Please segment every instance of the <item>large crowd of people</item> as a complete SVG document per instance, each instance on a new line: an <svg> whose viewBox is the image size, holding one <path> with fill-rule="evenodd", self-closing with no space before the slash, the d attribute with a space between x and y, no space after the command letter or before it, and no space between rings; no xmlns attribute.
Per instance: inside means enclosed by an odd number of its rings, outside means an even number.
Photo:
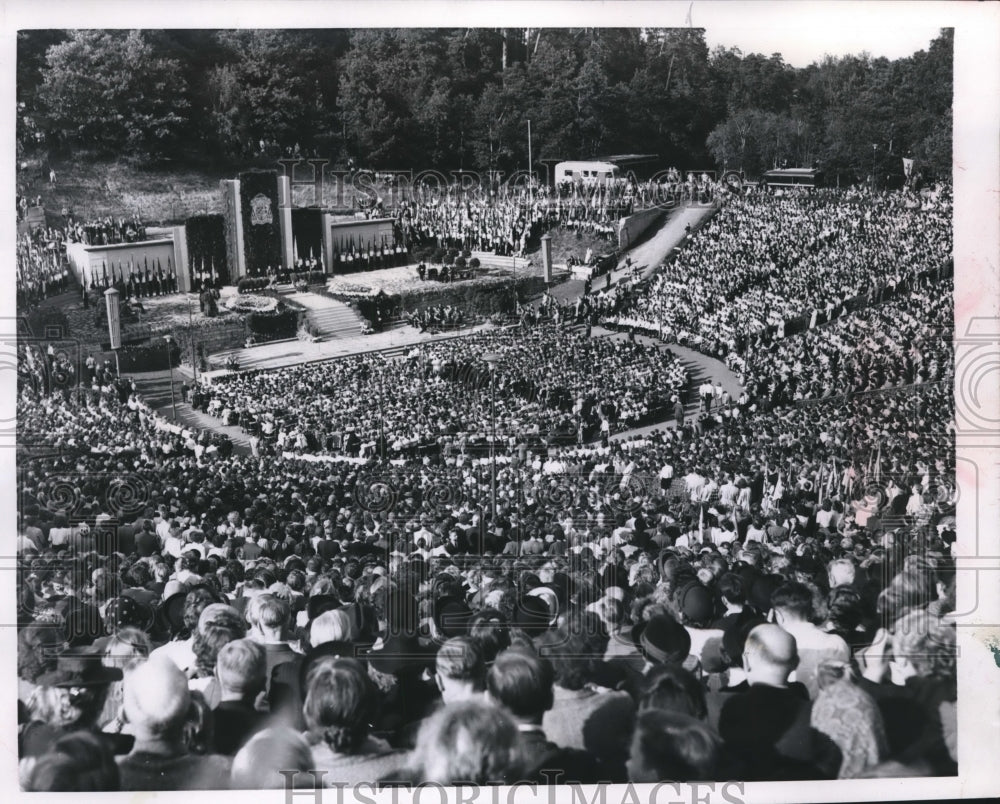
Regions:
<svg viewBox="0 0 1000 804"><path fill-rule="evenodd" d="M547 323L526 329L494 330L422 347L404 359L387 364L378 354L259 372L243 372L218 379L200 391L196 405L230 424L238 424L261 438L261 447L314 454L366 456L377 449L394 457L433 453L482 444L495 431L497 440L515 444L519 438L536 443L573 433L580 441L599 431L619 430L663 418L684 386L685 371L675 356L665 349L608 339L589 339L581 333ZM489 391L489 370L481 355L491 352L499 355L492 397Z"/></svg>
<svg viewBox="0 0 1000 804"><path fill-rule="evenodd" d="M629 326L687 343L716 356L748 350L760 337L784 337L786 326L798 319L827 321L855 305L908 290L918 278L948 276L951 270L951 187L944 186L925 196L828 189L803 196L781 196L760 192L730 198L717 215L686 244L678 258L665 267L645 293L623 296L605 318L611 323Z"/></svg>
<svg viewBox="0 0 1000 804"><path fill-rule="evenodd" d="M620 337L593 337L555 322L555 302L545 320L424 345L397 360L361 356L264 372L239 372L196 387L191 403L250 434L249 449L161 420L109 366L91 366L77 379L57 352L19 348L18 700L21 785L32 791L111 791L332 786L350 784L764 781L952 775L957 771L954 541L956 537L950 281L939 269L950 253L947 192L912 210L897 196L732 198L652 288L617 287L569 313L633 317L722 353L748 390L736 400L710 389L692 415L684 368L668 349ZM794 333L777 322L821 309L820 299L835 306ZM730 342L756 320L753 349ZM650 421L657 426L613 439L612 433Z"/></svg>

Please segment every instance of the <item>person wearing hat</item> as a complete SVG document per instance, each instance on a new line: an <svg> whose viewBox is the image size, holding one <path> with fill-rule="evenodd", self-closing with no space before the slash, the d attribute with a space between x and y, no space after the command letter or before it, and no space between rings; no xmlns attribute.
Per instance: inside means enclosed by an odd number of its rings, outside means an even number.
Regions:
<svg viewBox="0 0 1000 804"><path fill-rule="evenodd" d="M218 602L218 596L206 586L188 590L182 586L179 591L169 593L161 605L158 614L162 623L171 635L171 641L155 649L151 656L169 658L185 673L194 670L196 659L193 648L194 640L203 611L212 604ZM165 595L170 591L169 583Z"/></svg>
<svg viewBox="0 0 1000 804"><path fill-rule="evenodd" d="M645 672L657 664L671 663L687 667L692 665L691 655L691 637L688 631L669 614L665 611L654 615L649 619L633 628L633 635L637 640L637 644L646 661ZM696 658L692 663L697 664Z"/></svg>
<svg viewBox="0 0 1000 804"><path fill-rule="evenodd" d="M86 730L100 733L100 719L110 684L122 678L121 670L103 666L101 654L76 652L60 655L54 667L36 678L36 687L25 702L31 717L19 736L21 756L42 756L59 737L74 731Z"/></svg>
<svg viewBox="0 0 1000 804"><path fill-rule="evenodd" d="M680 620L687 631L691 641L690 653L703 664L703 652L711 642L720 643L723 634L722 630L710 627L715 615L715 607L712 592L698 581L691 581L678 589L675 595L676 607L680 614Z"/></svg>

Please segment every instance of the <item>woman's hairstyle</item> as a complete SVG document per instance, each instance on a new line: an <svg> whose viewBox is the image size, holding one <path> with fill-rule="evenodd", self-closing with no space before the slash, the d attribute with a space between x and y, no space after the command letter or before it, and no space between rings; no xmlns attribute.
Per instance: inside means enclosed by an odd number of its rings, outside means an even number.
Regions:
<svg viewBox="0 0 1000 804"><path fill-rule="evenodd" d="M58 655L65 646L65 634L61 626L32 624L23 629L18 635L17 663L18 677L33 683L43 674L56 668Z"/></svg>
<svg viewBox="0 0 1000 804"><path fill-rule="evenodd" d="M209 605L216 602L214 594L207 589L199 588L190 591L185 598L182 617L184 630L181 636L188 636L196 631L201 612Z"/></svg>
<svg viewBox="0 0 1000 804"><path fill-rule="evenodd" d="M105 666L125 669L131 667L134 663L148 658L152 650L152 644L148 635L140 629L133 626L127 626L120 629L109 638L105 648L102 662Z"/></svg>
<svg viewBox="0 0 1000 804"><path fill-rule="evenodd" d="M650 709L638 713L632 748L632 761L630 765L630 781L637 782L672 781L679 782L714 780L717 773L722 740L708 725L690 716L678 712Z"/></svg>
<svg viewBox="0 0 1000 804"><path fill-rule="evenodd" d="M703 721L707 719L707 707L705 690L691 672L672 664L659 664L646 676L644 689L639 698L639 710L656 709L682 713Z"/></svg>
<svg viewBox="0 0 1000 804"><path fill-rule="evenodd" d="M292 770L291 787L313 787L316 781L312 771L314 765L308 741L298 732L286 727L271 727L256 733L239 751L233 759L231 770L231 787L235 789L264 789L285 788L287 776L283 773Z"/></svg>
<svg viewBox="0 0 1000 804"><path fill-rule="evenodd" d="M956 673L956 629L954 623L938 617L925 610L915 610L901 617L895 624L892 649L894 657L908 659L920 676L953 679Z"/></svg>
<svg viewBox="0 0 1000 804"><path fill-rule="evenodd" d="M470 619L469 635L478 641L482 649L484 661L488 663L492 662L498 654L510 646L510 630L508 618L499 610L486 608L479 611Z"/></svg>
<svg viewBox="0 0 1000 804"><path fill-rule="evenodd" d="M845 631L853 631L861 624L864 618L864 611L861 596L854 588L847 586L837 586L830 591L828 599L828 620L838 628Z"/></svg>
<svg viewBox="0 0 1000 804"><path fill-rule="evenodd" d="M480 784L509 783L519 779L524 763L519 732L515 723L506 713L484 701L472 700L447 705L423 722L413 754L413 771L418 782L451 785L458 783Z"/></svg>
<svg viewBox="0 0 1000 804"><path fill-rule="evenodd" d="M593 680L596 664L603 659L603 650L598 651L595 646L595 639L590 637L578 627L567 627L545 632L538 640L539 647L552 664L555 684L567 690L580 690Z"/></svg>
<svg viewBox="0 0 1000 804"><path fill-rule="evenodd" d="M374 713L375 703L375 689L362 664L355 659L343 658L323 658L311 667L306 677L306 692L303 714L307 727L317 739L323 739L335 752L351 754L357 751L364 742L368 734L370 720Z"/></svg>
<svg viewBox="0 0 1000 804"><path fill-rule="evenodd" d="M119 771L109 744L97 734L87 731L78 731L58 739L49 752L39 757L31 770L25 783L25 790L29 792L87 792L118 791L120 787Z"/></svg>
<svg viewBox="0 0 1000 804"><path fill-rule="evenodd" d="M199 631L195 633L192 649L196 659L196 667L199 675L204 677L211 676L214 672L219 652L223 646L237 639L241 639L244 635L242 629L237 628L212 622L204 627L204 631Z"/></svg>

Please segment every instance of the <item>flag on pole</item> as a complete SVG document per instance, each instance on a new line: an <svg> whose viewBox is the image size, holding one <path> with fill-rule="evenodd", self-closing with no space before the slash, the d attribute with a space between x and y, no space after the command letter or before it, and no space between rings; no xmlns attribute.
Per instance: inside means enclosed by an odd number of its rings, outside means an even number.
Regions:
<svg viewBox="0 0 1000 804"><path fill-rule="evenodd" d="M772 500L779 500L783 495L784 490L781 471L779 472L777 480L771 494Z"/></svg>

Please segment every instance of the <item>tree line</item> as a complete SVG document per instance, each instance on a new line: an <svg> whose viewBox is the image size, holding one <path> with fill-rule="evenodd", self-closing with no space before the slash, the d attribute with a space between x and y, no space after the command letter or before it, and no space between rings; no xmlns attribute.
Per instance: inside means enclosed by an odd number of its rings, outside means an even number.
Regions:
<svg viewBox="0 0 1000 804"><path fill-rule="evenodd" d="M935 176L951 176L953 31L943 28L927 49L897 60L858 55L825 58L802 69L789 66L780 55L745 54L734 48L709 49L702 29L480 29L280 30L128 30L23 31L18 33L18 147L21 153L118 155L190 163L205 159L235 165L297 153L328 158L335 166L380 169L497 170L507 173L528 167L527 121L531 120L533 161L581 158L618 153L656 153L664 166L743 170L749 177L776 166L819 166L827 172L860 179L885 160L910 157Z"/></svg>

